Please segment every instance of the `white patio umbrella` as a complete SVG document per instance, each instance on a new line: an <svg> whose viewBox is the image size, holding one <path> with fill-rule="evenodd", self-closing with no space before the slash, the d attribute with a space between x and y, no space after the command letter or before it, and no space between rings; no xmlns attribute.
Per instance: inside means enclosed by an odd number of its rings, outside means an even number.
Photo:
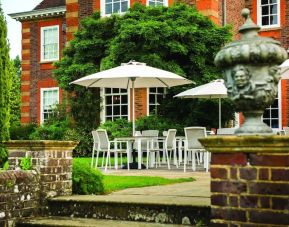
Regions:
<svg viewBox="0 0 289 227"><path fill-rule="evenodd" d="M192 83L193 82L176 74L171 72L148 66L144 63L133 61L126 63L122 63L120 66L103 71L90 75L81 78L70 83L75 84L81 85L87 87L94 87L117 88L122 88L127 89L132 88L132 108L133 136L135 133L135 121L134 98L134 88L162 87L170 88L170 87Z"/></svg>
<svg viewBox="0 0 289 227"><path fill-rule="evenodd" d="M176 95L173 97L184 98L218 98L219 100L219 128L221 128L221 98L226 98L227 96L227 89L224 84L224 80L220 79L217 79L206 84L187 90Z"/></svg>
<svg viewBox="0 0 289 227"><path fill-rule="evenodd" d="M289 79L289 59L288 59L282 63L279 67L281 68L281 79Z"/></svg>

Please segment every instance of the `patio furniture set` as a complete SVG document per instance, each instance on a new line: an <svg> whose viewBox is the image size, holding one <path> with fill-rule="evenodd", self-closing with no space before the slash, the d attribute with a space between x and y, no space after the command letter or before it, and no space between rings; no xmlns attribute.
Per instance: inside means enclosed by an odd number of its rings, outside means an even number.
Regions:
<svg viewBox="0 0 289 227"><path fill-rule="evenodd" d="M209 169L210 155L201 145L198 140L199 138L203 138L207 136L206 127L184 127L185 136L177 136L177 129L170 129L162 133L161 137L158 130L152 130L136 131L135 136L115 138L114 140L110 141L106 130L102 129L98 129L92 132L94 142L93 146L91 166L97 168L100 152L103 155L101 167L104 167L105 172L111 165L111 156L114 155L114 168L117 169L119 168L118 162L120 158L120 167L129 170L132 168L142 169L143 168L155 168L159 167L163 164L169 169L171 169L171 164L178 168L182 165L185 173L188 165L191 165L192 170L196 172L197 166L202 166L207 172ZM127 160L127 164L123 165L122 156L126 154ZM144 154L146 154L146 165L143 165L144 159ZM136 161L132 153L137 153L137 161Z"/></svg>

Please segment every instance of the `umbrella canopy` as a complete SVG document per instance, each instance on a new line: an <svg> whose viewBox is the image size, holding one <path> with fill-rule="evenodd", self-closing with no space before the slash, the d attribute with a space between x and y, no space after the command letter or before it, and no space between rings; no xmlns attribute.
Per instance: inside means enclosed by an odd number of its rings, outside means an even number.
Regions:
<svg viewBox="0 0 289 227"><path fill-rule="evenodd" d="M174 96L174 97L183 98L218 98L219 100L219 128L221 128L221 98L226 98L227 96L227 89L224 84L224 80L220 79L218 79L213 81L212 81L209 83L190 89L180 93Z"/></svg>
<svg viewBox="0 0 289 227"><path fill-rule="evenodd" d="M281 68L281 79L289 79L289 59L288 59L282 63L279 67Z"/></svg>
<svg viewBox="0 0 289 227"><path fill-rule="evenodd" d="M189 84L193 82L189 80L171 72L148 66L144 63L132 61L129 62L121 64L120 66L86 76L72 82L70 84L75 84L87 87L95 87L118 88L133 89L132 104L132 110L133 134L134 136L135 128L134 93L134 88L162 87L171 87L175 86Z"/></svg>

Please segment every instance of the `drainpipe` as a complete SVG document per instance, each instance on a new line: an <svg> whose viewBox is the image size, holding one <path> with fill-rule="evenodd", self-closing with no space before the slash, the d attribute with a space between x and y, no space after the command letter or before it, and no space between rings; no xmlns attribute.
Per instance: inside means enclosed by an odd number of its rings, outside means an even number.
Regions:
<svg viewBox="0 0 289 227"><path fill-rule="evenodd" d="M227 5L226 0L223 0L222 3L223 14L222 21L223 19L222 24L223 26L227 24L227 17L226 12L227 14L226 5Z"/></svg>

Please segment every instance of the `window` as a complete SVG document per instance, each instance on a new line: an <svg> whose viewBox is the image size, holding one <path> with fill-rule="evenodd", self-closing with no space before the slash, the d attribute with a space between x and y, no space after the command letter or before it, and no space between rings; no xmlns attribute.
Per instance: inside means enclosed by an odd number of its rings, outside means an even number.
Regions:
<svg viewBox="0 0 289 227"><path fill-rule="evenodd" d="M165 90L164 88L149 88L148 97L149 102L148 103L148 114L157 113L157 108L160 104L160 103L164 96Z"/></svg>
<svg viewBox="0 0 289 227"><path fill-rule="evenodd" d="M128 94L127 89L111 88L105 88L104 98L105 100L105 121L108 120L113 120L117 118L122 118L129 119L128 116L129 111L128 108Z"/></svg>
<svg viewBox="0 0 289 227"><path fill-rule="evenodd" d="M41 61L51 61L58 60L59 58L59 27L58 25L56 26L42 27L41 30Z"/></svg>
<svg viewBox="0 0 289 227"><path fill-rule="evenodd" d="M280 26L280 0L258 0L258 24L263 27L276 27Z"/></svg>
<svg viewBox="0 0 289 227"><path fill-rule="evenodd" d="M40 119L41 123L42 123L49 119L50 116L53 115L53 111L56 106L59 102L59 88L57 87L53 87L55 88L42 88L41 91L41 115Z"/></svg>
<svg viewBox="0 0 289 227"><path fill-rule="evenodd" d="M167 0L148 0L147 5L150 6L167 6L168 4L167 5Z"/></svg>
<svg viewBox="0 0 289 227"><path fill-rule="evenodd" d="M272 128L279 128L279 102L278 98L276 98L273 104L269 107L265 109L263 116L263 122L265 123Z"/></svg>
<svg viewBox="0 0 289 227"><path fill-rule="evenodd" d="M101 3L101 11L103 16L112 14L113 13L123 13L127 11L129 7L129 1L127 0L102 0Z"/></svg>

